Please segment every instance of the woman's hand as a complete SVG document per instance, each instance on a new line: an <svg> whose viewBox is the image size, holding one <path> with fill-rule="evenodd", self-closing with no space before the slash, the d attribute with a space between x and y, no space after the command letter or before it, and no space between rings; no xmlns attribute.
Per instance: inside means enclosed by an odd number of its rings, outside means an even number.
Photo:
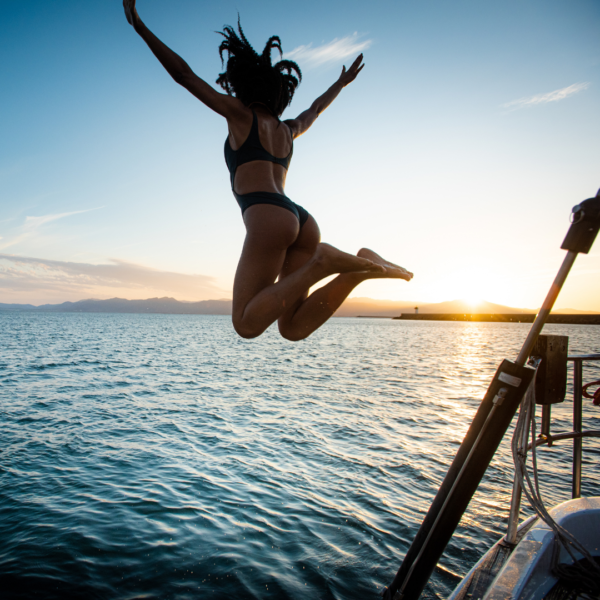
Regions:
<svg viewBox="0 0 600 600"><path fill-rule="evenodd" d="M348 70L344 66L341 74L337 81L322 95L314 101L310 108L299 115L296 119L285 120L292 130L295 139L307 131L312 125L321 113L333 102L340 93L343 88L353 81L364 67L362 63L363 57L361 53L352 64Z"/></svg>
<svg viewBox="0 0 600 600"><path fill-rule="evenodd" d="M123 0L123 5L125 13L126 18L130 25L131 25L135 28L140 21L140 19L136 9L136 0Z"/></svg>
<svg viewBox="0 0 600 600"><path fill-rule="evenodd" d="M364 64L362 64L363 56L361 53L346 72L346 69L344 65L342 72L338 80L338 84L339 83L344 87L353 81L364 67Z"/></svg>

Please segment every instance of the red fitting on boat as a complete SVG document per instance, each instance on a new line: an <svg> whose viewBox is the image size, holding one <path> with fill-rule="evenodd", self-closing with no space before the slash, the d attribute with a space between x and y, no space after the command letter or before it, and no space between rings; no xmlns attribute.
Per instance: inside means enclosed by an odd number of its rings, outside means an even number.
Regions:
<svg viewBox="0 0 600 600"><path fill-rule="evenodd" d="M600 407L600 388L599 386L593 395L587 392L587 389L592 386L600 385L600 380L586 384L583 388L582 391L584 397L588 398L593 399L593 404Z"/></svg>

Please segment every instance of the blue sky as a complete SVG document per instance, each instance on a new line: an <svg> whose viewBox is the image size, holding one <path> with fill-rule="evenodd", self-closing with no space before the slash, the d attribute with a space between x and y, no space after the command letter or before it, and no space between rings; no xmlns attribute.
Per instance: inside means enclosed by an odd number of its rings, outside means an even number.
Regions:
<svg viewBox="0 0 600 600"><path fill-rule="evenodd" d="M362 48L367 67L297 143L285 192L317 217L324 240L350 252L366 245L416 273L413 282L377 281L364 284L353 295L430 303L468 296L521 307L539 307L562 259L561 247L572 205L595 194L600 184L600 4L596 0L542 1L277 2L165 0L138 0L139 13L150 29L188 61L197 74L212 84L221 70L216 31L236 21L238 10L248 39L260 50L270 35L279 34L285 50L303 67L304 79L285 117L294 117L326 89ZM86 298L172 296L185 300L231 297L232 282L245 230L232 194L222 154L226 123L173 82L125 20L120 0L98 2L1 0L0 7L0 268L0 302L56 302ZM589 256L580 257L557 305L600 312L600 249L598 245Z"/></svg>

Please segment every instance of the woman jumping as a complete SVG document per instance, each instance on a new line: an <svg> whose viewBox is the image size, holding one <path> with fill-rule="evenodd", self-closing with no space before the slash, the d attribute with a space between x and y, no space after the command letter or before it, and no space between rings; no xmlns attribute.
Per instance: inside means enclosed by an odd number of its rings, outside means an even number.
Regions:
<svg viewBox="0 0 600 600"><path fill-rule="evenodd" d="M355 79L363 67L361 54L347 71L344 67L338 80L305 111L296 118L281 122L279 118L290 102L302 75L297 63L285 59L271 65L271 51L274 47L281 53L281 41L276 35L269 39L262 54L256 53L247 40L238 21L239 35L227 25L221 34L225 38L219 48L221 60L225 51L228 55L226 69L216 81L227 93L220 93L196 75L185 61L159 40L144 24L137 13L134 0L123 0L127 19L174 80L185 88L207 106L227 120L229 134L225 143L225 159L231 175L232 192L240 206L247 233L234 281L232 319L236 333L245 338L258 337L276 320L282 337L294 341L306 338L328 320L357 285L367 279L382 278L412 279L412 273L384 259L371 250L362 249L354 256L320 242L320 232L316 221L305 209L291 201L284 193L285 180L293 152L293 140L307 131L344 88ZM309 289L318 282L334 274L339 276L309 295Z"/></svg>

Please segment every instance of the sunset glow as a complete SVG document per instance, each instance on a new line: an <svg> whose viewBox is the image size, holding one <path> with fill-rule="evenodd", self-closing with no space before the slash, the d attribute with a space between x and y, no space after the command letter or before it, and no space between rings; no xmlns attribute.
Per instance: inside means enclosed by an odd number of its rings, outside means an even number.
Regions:
<svg viewBox="0 0 600 600"><path fill-rule="evenodd" d="M600 55L598 3L560 3L548 11L545 2L519 3L386 3L284 3L274 8L246 0L211 3L138 1L145 23L212 86L221 69L216 31L240 17L249 41L260 49L273 33L281 37L284 55L300 62L304 78L284 119L296 116L328 88L359 51L364 53L365 69L296 144L285 192L317 218L324 240L350 253L366 246L415 273L412 282L370 281L356 288L354 296L422 303L467 298L473 305L482 300L517 307L539 307L565 254L559 247L567 230L572 206L597 193L600 158L600 78L592 57ZM173 82L125 20L120 2L3 2L0 13L3 59L0 63L5 120L0 151L0 301L37 304L119 296L130 299L169 296L188 301L231 298L233 278L246 231L232 194L223 157L226 122ZM600 249L579 257L556 306L600 311Z"/></svg>

